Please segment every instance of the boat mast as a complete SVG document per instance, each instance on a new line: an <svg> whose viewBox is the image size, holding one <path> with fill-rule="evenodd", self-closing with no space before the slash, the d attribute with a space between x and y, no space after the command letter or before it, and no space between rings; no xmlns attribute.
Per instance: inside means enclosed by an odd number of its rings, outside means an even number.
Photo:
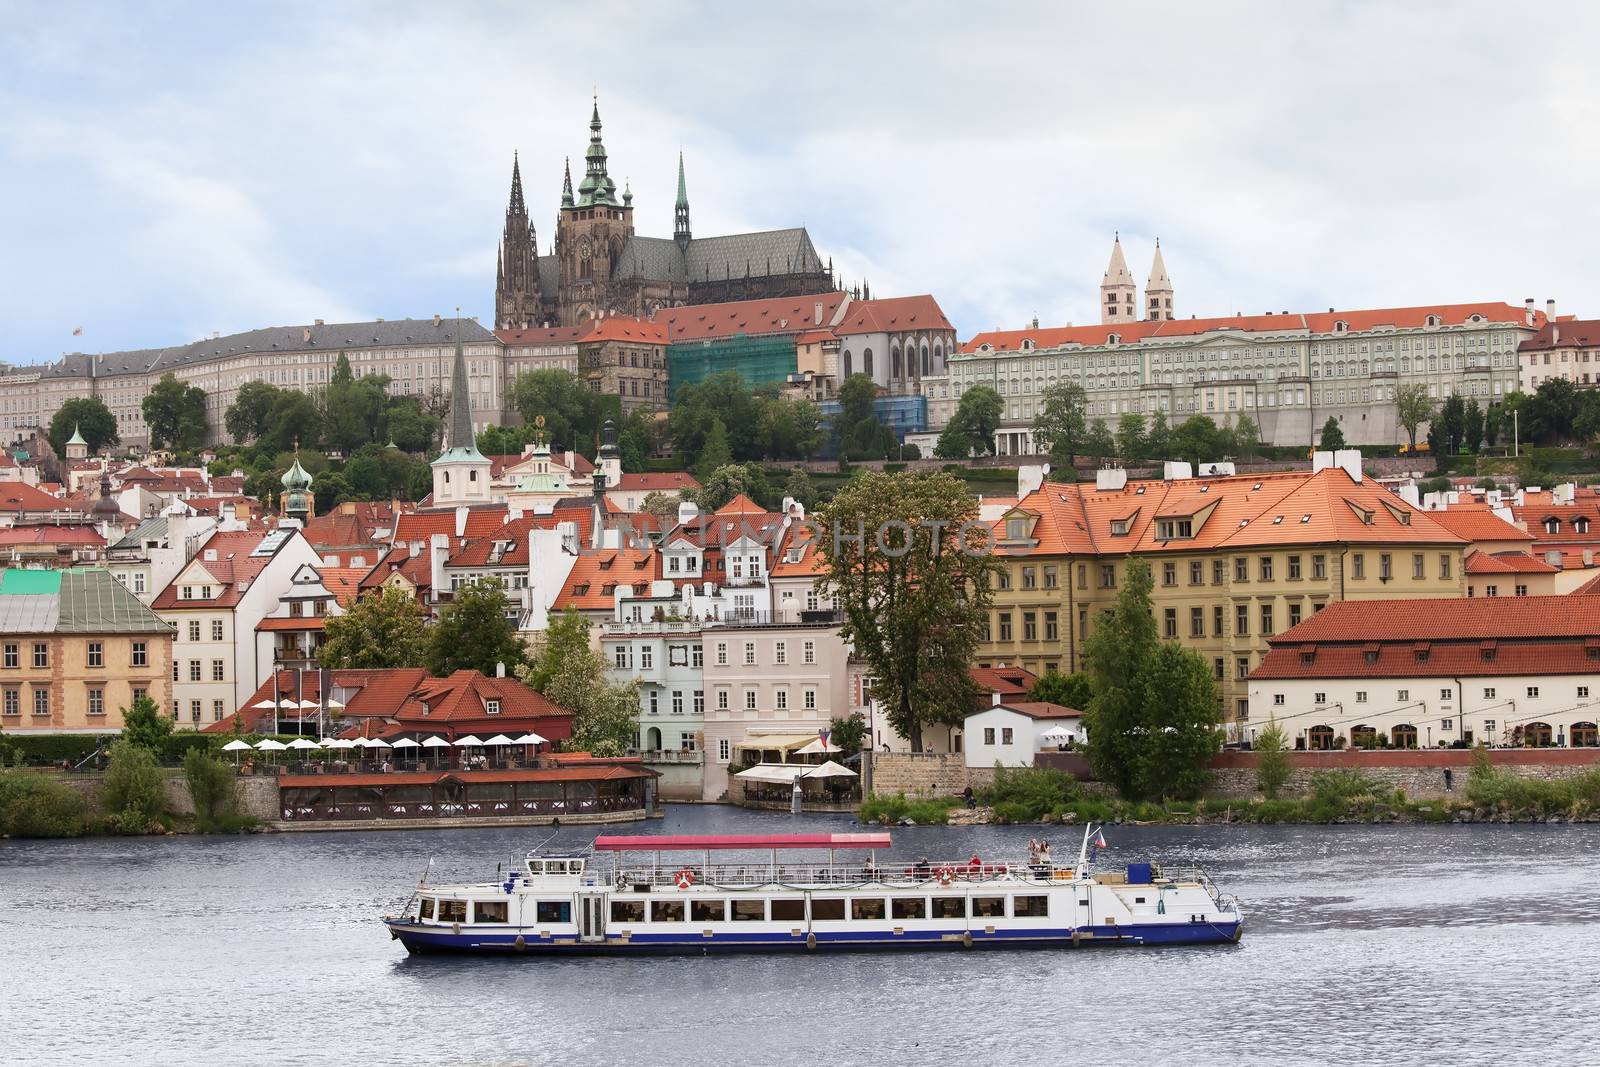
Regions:
<svg viewBox="0 0 1600 1067"><path fill-rule="evenodd" d="M1087 876L1087 851L1090 835L1094 829L1092 822L1085 824L1084 834L1074 874L1076 878L1083 878Z"/></svg>

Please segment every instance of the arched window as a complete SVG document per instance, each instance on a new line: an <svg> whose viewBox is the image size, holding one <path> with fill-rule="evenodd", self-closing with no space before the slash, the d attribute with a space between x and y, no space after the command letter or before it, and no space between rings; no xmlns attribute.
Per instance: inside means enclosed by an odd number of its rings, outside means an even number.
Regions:
<svg viewBox="0 0 1600 1067"><path fill-rule="evenodd" d="M863 354L863 372L869 376L875 378L873 354L871 348L865 348Z"/></svg>
<svg viewBox="0 0 1600 1067"><path fill-rule="evenodd" d="M902 367L901 352L898 347L893 347L891 351L891 378L897 380L902 377Z"/></svg>
<svg viewBox="0 0 1600 1067"><path fill-rule="evenodd" d="M930 351L925 341L921 348L921 375L928 376L933 373L930 358Z"/></svg>
<svg viewBox="0 0 1600 1067"><path fill-rule="evenodd" d="M852 373L852 355L849 350L845 350L842 354L843 365L842 377L849 377Z"/></svg>

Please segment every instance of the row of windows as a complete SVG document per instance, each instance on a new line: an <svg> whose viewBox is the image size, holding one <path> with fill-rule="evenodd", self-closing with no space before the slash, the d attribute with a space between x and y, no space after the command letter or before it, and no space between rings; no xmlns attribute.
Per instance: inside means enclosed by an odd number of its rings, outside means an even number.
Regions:
<svg viewBox="0 0 1600 1067"><path fill-rule="evenodd" d="M7 716L20 716L23 704L21 686L8 686L0 690L0 714ZM85 712L90 717L104 716L107 707L104 688L100 686L86 686ZM32 715L47 716L51 714L51 692L47 686L33 686L31 690ZM147 694L146 689L137 687L132 689L132 698L136 701L144 698Z"/></svg>
<svg viewBox="0 0 1600 1067"><path fill-rule="evenodd" d="M6 669L20 669L23 660L22 647L19 643L7 642L0 651L0 666ZM91 668L103 668L105 664L105 643L101 641L86 642L86 665ZM139 667L148 666L148 643L142 640L131 642L129 661L132 666ZM31 645L31 663L34 668L49 668L49 643L36 642Z"/></svg>
<svg viewBox="0 0 1600 1067"><path fill-rule="evenodd" d="M788 642L779 640L773 644L773 665L785 665L789 663ZM816 663L816 643L812 640L804 640L800 650L800 662L807 665ZM743 642L741 664L748 666L757 665L756 642ZM719 666L729 665L729 646L727 642L718 642L715 647L715 663Z"/></svg>
<svg viewBox="0 0 1600 1067"><path fill-rule="evenodd" d="M201 620L188 620L186 630L188 642L201 642L202 628ZM209 630L211 641L220 641L224 639L225 624L221 618L211 620Z"/></svg>
<svg viewBox="0 0 1600 1067"><path fill-rule="evenodd" d="M998 918L1048 918L1050 901L1047 895L975 896L811 897L809 903L805 897L761 899L613 900L610 906L611 923L740 922L807 922L831 922L880 920Z"/></svg>
<svg viewBox="0 0 1600 1067"><path fill-rule="evenodd" d="M758 710L759 691L753 688L744 689L743 709L749 711ZM724 688L718 688L715 695L717 711L730 710L731 690ZM788 689L778 687L774 692L774 710L787 710L789 706ZM816 690L807 688L802 691L801 705L804 710L815 710L817 706Z"/></svg>
<svg viewBox="0 0 1600 1067"><path fill-rule="evenodd" d="M211 681L216 682L226 681L226 661L222 659L212 659L211 664ZM188 662L188 682L200 682L204 680L201 660L191 658ZM173 662L172 673L172 680L175 682L183 680L180 676L181 669L180 661L175 658Z"/></svg>
<svg viewBox="0 0 1600 1067"><path fill-rule="evenodd" d="M1439 701L1450 702L1455 699L1455 688L1451 686L1439 688ZM1326 707L1329 703L1327 692L1319 691L1313 693L1313 705ZM1541 685L1524 686L1525 698L1536 699L1541 696ZM1395 700L1402 704L1412 701L1410 689L1396 689ZM1497 700L1498 687L1482 687L1482 700ZM1354 704L1368 704L1369 690L1356 690L1354 694ZM1581 700L1589 699L1590 687L1586 685L1575 686L1575 698ZM1283 707L1286 703L1286 694L1276 692L1273 696L1273 706Z"/></svg>

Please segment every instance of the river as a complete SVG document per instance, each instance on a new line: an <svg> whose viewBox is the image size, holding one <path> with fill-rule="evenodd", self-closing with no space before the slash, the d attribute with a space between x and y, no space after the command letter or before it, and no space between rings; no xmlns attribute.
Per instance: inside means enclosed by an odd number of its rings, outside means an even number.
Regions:
<svg viewBox="0 0 1600 1067"><path fill-rule="evenodd" d="M1114 858L1198 862L1241 899L1248 924L1242 945L1224 948L568 960L408 958L375 919L401 902L432 855L437 879L480 879L548 834L536 829L339 833L0 843L0 1062L15 1064L588 1064L667 1065L1024 1064L1453 1064L1485 1063L1600 1064L1600 893L1600 827L1556 826L1114 827L1106 831ZM1040 827L898 828L896 857L1018 854ZM849 828L849 819L764 815L723 808L674 807L650 832L705 833ZM1057 859L1076 852L1076 835L1055 827ZM590 833L562 829L560 843L586 844Z"/></svg>

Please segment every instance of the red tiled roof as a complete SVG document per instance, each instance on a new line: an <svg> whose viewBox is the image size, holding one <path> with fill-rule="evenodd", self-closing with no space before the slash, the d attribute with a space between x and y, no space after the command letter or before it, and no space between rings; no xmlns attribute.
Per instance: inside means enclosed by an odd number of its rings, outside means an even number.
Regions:
<svg viewBox="0 0 1600 1067"><path fill-rule="evenodd" d="M650 549L628 547L620 549L607 549L580 555L576 560L553 605L556 611L569 609L590 610L610 609L613 605L615 589L619 586L631 585L638 591L660 576L659 554Z"/></svg>
<svg viewBox="0 0 1600 1067"><path fill-rule="evenodd" d="M1434 598L1330 602L1303 622L1269 639L1269 644L1287 646L1322 642L1423 641L1547 638L1579 638L1600 636L1600 601L1558 596L1501 598Z"/></svg>
<svg viewBox="0 0 1600 1067"><path fill-rule="evenodd" d="M737 335L800 334L830 323L846 296L841 291L823 294L663 308L654 313L653 321L664 325L672 343ZM816 313L817 305L821 305L820 321Z"/></svg>
<svg viewBox="0 0 1600 1067"><path fill-rule="evenodd" d="M1466 557L1465 567L1468 574L1509 574L1516 573L1553 574L1559 572L1559 568L1553 567L1544 561L1528 554L1513 552L1491 553L1477 552Z"/></svg>
<svg viewBox="0 0 1600 1067"><path fill-rule="evenodd" d="M954 329L933 296L925 294L903 297L854 301L848 305L844 316L832 332L840 337L865 333L888 333L921 330L950 331Z"/></svg>
<svg viewBox="0 0 1600 1067"><path fill-rule="evenodd" d="M1042 719L1065 719L1082 717L1082 711L1049 702L1005 702L998 706L1037 720Z"/></svg>
<svg viewBox="0 0 1600 1067"><path fill-rule="evenodd" d="M455 540L456 522L456 508L444 508L406 513L396 517L392 544L408 544L414 541L428 543L434 533L446 534ZM510 510L503 504L469 506L463 536L470 538L487 535L505 524Z"/></svg>
<svg viewBox="0 0 1600 1067"><path fill-rule="evenodd" d="M1533 336L1521 342L1518 351L1537 351L1574 348L1591 348L1600 346L1600 320L1560 319L1553 323L1546 322Z"/></svg>
<svg viewBox="0 0 1600 1067"><path fill-rule="evenodd" d="M598 320L590 320L587 331L579 337L580 343L591 342L617 341L637 344L664 345L668 344L668 332L665 323L641 320L628 316L609 316Z"/></svg>
<svg viewBox="0 0 1600 1067"><path fill-rule="evenodd" d="M21 482L0 482L0 512L39 511L52 511L67 508L65 502L34 487Z"/></svg>
<svg viewBox="0 0 1600 1067"><path fill-rule="evenodd" d="M397 571L418 590L428 590L431 586L431 561L428 551L420 551L413 557L407 544L393 547L360 580L360 589L364 591L380 587L389 576Z"/></svg>
<svg viewBox="0 0 1600 1067"><path fill-rule="evenodd" d="M1513 514L1539 544L1574 541L1600 541L1600 503L1592 496L1587 499L1580 495L1572 504L1560 505L1546 502L1513 506ZM1553 520L1556 526L1554 533L1546 527ZM1578 520L1583 520L1581 530Z"/></svg>
<svg viewBox="0 0 1600 1067"><path fill-rule="evenodd" d="M798 345L807 345L825 342L838 339L837 335L830 329L822 328L807 331L796 336L794 341Z"/></svg>
<svg viewBox="0 0 1600 1067"><path fill-rule="evenodd" d="M1486 506L1467 505L1426 512L1427 518L1469 542L1506 541L1534 541L1535 536L1507 522Z"/></svg>
<svg viewBox="0 0 1600 1067"><path fill-rule="evenodd" d="M617 490L641 492L657 491L668 492L679 492L701 488L700 483L688 472L666 472L662 473L623 473L616 486L610 488Z"/></svg>
<svg viewBox="0 0 1600 1067"><path fill-rule="evenodd" d="M151 606L153 610L205 610L236 605L255 577L270 563L274 556L255 556L251 554L266 536L262 530L216 531L202 544L198 553L185 568L196 563L216 580L220 588L219 594L210 600L179 600L179 591L184 582L180 581L182 572L158 594ZM207 558L214 552L216 559Z"/></svg>
<svg viewBox="0 0 1600 1067"><path fill-rule="evenodd" d="M587 326L533 328L517 330L510 329L494 331L496 338L506 345L539 346L571 344L576 342Z"/></svg>
<svg viewBox="0 0 1600 1067"><path fill-rule="evenodd" d="M519 733L531 728L552 741L569 737L572 712L556 705L521 682L511 678L492 678L471 670L458 670L445 679L427 679L418 684L394 717L400 727L456 728L451 736L468 732L460 727L476 725L495 726L498 732L505 732L495 724L514 723ZM486 702L489 698L501 701L501 710L494 715L487 712ZM554 733L525 723L528 719L556 725Z"/></svg>
<svg viewBox="0 0 1600 1067"><path fill-rule="evenodd" d="M49 544L65 547L72 546L104 546L105 540L93 526L72 526L42 525L38 526L8 527L0 528L0 545Z"/></svg>
<svg viewBox="0 0 1600 1067"><path fill-rule="evenodd" d="M576 524L579 542L587 544L593 524L593 509L585 507L556 507L548 514L525 514L519 519L511 521L485 536L468 539L450 555L446 565L453 567L487 567L497 544L506 545L500 559L493 565L524 568L529 564L528 535L533 529L554 530L562 521Z"/></svg>
<svg viewBox="0 0 1600 1067"><path fill-rule="evenodd" d="M1003 696L1025 696L1038 681L1038 677L1029 671L1016 667L995 668L971 667L968 674L985 694L999 693Z"/></svg>
<svg viewBox="0 0 1600 1067"><path fill-rule="evenodd" d="M347 706L343 712L347 718L388 717L396 714L409 696L428 675L425 669L418 668L378 670L335 670L330 672L331 685L345 692L343 699ZM285 670L277 672L275 691L273 678L269 677L246 699L240 712L205 727L205 732L232 732L236 715L243 714L252 726L260 719L272 715L269 710L254 709L253 704L274 699L275 692L279 697L320 701L320 672ZM308 620L283 620L302 623Z"/></svg>
<svg viewBox="0 0 1600 1067"><path fill-rule="evenodd" d="M268 618L263 620L256 626L256 630L273 632L280 631L319 631L325 629L325 617L315 616Z"/></svg>
<svg viewBox="0 0 1600 1067"><path fill-rule="evenodd" d="M1000 351L1017 351L1024 340L1031 340L1037 348L1046 349L1074 343L1086 346L1105 345L1110 334L1118 334L1124 343L1146 339L1191 336L1221 330L1253 332L1333 333L1335 322L1346 322L1348 331L1357 332L1383 327L1402 329L1423 327L1430 315L1438 316L1443 325L1461 325L1477 314L1490 323L1525 323L1525 309L1501 302L1477 303L1315 313L1300 313L1164 320L1087 326L982 332L961 346L961 353L972 353L985 343ZM1535 325L1544 323L1544 313L1535 312Z"/></svg>

